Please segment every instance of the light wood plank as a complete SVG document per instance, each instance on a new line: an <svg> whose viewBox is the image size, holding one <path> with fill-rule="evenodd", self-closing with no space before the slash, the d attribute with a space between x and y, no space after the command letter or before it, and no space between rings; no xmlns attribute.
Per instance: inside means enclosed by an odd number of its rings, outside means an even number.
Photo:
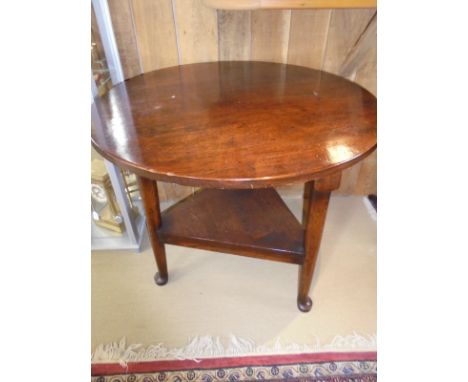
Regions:
<svg viewBox="0 0 468 382"><path fill-rule="evenodd" d="M323 56L326 43L328 28L331 14L331 10L295 10L291 11L290 32L288 47L288 52L287 63L297 65L320 69L322 64ZM283 186L277 189L280 194L285 197L301 197L303 193L303 184L292 184Z"/></svg>
<svg viewBox="0 0 468 382"><path fill-rule="evenodd" d="M375 13L375 9L335 9L332 12L328 34L328 38L324 57L323 70L338 74L346 58L361 36ZM361 172L362 161L354 166L343 171L341 184L336 193L345 194L356 193L357 182ZM353 81L355 73L348 77Z"/></svg>
<svg viewBox="0 0 468 382"><path fill-rule="evenodd" d="M233 0L204 0L205 4L213 8L229 10L256 9L293 9L322 8L330 9L333 8L373 8L377 7L377 0Z"/></svg>
<svg viewBox="0 0 468 382"><path fill-rule="evenodd" d="M171 196L170 189L170 183L156 182L157 184L158 192L160 201L162 202L163 201L173 200L174 198L172 194Z"/></svg>
<svg viewBox="0 0 468 382"><path fill-rule="evenodd" d="M187 64L196 62L217 61L219 57L218 42L218 22L216 10L206 7L201 0L173 0L174 18L178 44L179 64ZM191 194L195 189L191 187L183 186L175 184L165 186L166 195L169 200L179 200Z"/></svg>
<svg viewBox="0 0 468 382"><path fill-rule="evenodd" d="M321 68L323 56L326 44L327 36L331 13L331 10L293 10L291 13L291 18L290 33L288 51L288 63L298 65L319 69Z"/></svg>
<svg viewBox="0 0 468 382"><path fill-rule="evenodd" d="M218 60L218 34L217 13L215 9L205 6L201 0L173 0L174 4L175 22L176 26L179 51L180 64L187 64L197 62L201 62L214 61Z"/></svg>
<svg viewBox="0 0 468 382"><path fill-rule="evenodd" d="M374 35L374 40L371 47L366 54L362 59L362 61L356 71L355 81L376 96L377 96L377 48L376 35Z"/></svg>
<svg viewBox="0 0 468 382"><path fill-rule="evenodd" d="M371 48L363 59L361 65L356 72L355 82L356 82L365 88L376 96L377 96L377 46L376 35L374 35L374 40ZM360 173L357 178L354 193L364 195L373 194L377 194L377 151L361 162Z"/></svg>
<svg viewBox="0 0 468 382"><path fill-rule="evenodd" d="M348 78L364 87L376 96L377 94L377 43L376 26L371 22L351 51L349 57L355 57L342 66L350 68L345 70ZM343 172L343 180L339 192L343 194L347 194L368 195L377 192L377 154L374 153L349 169ZM376 18L372 19L376 22ZM364 42L364 46L360 44Z"/></svg>
<svg viewBox="0 0 468 382"><path fill-rule="evenodd" d="M240 60L251 59L284 62L318 68L323 55L323 69L338 73L354 54L353 48L376 10L333 10L270 11L240 12L218 11L205 7L200 0L174 0L174 9L171 0L129 0L131 6L125 7L125 0L113 0L110 4L115 30L126 78L139 74L137 52L139 47L143 69L147 71L179 64L179 55L182 63L217 60ZM376 49L372 46L361 61L361 57L355 60L356 70L349 70L351 77L355 76L357 82L376 94L375 60L369 58ZM372 182L366 173L372 170L372 156L362 163L370 162L364 166L360 165L343 173L342 189L347 193L355 191L359 188L360 193L374 186L363 186ZM177 199L190 193L191 189L176 185L172 186L158 185L163 188L161 192L162 200ZM323 44L327 31L327 14L330 18L329 43ZM132 7L135 27L136 31L131 32L131 13ZM179 40L179 52L177 48L177 36Z"/></svg>
<svg viewBox="0 0 468 382"><path fill-rule="evenodd" d="M377 20L377 16L376 12L371 19L369 23L351 50L348 54L341 66L340 71L340 75L346 77L352 75L362 63L367 54L372 48L376 46Z"/></svg>
<svg viewBox="0 0 468 382"><path fill-rule="evenodd" d="M363 161L362 160L361 168L359 174L353 194L364 195L377 194L377 151L376 151Z"/></svg>
<svg viewBox="0 0 468 382"><path fill-rule="evenodd" d="M347 195L356 194L356 187L360 172L361 172L362 162L360 162L347 169L342 172L342 176L341 183L339 188L336 192L342 195Z"/></svg>
<svg viewBox="0 0 468 382"><path fill-rule="evenodd" d="M133 25L131 5L128 0L114 0L108 2L114 32L123 72L125 80L126 79L133 77L142 73L139 54L137 46L137 41Z"/></svg>
<svg viewBox="0 0 468 382"><path fill-rule="evenodd" d="M252 23L252 50L251 54L252 60L269 61L283 63L287 63L287 55L289 36L291 15L291 11L279 11L261 10L259 11L253 11L251 15Z"/></svg>
<svg viewBox="0 0 468 382"><path fill-rule="evenodd" d="M143 70L145 72L176 65L178 64L178 57L176 35L174 24L171 0L132 0L132 4L134 17L137 40L139 48Z"/></svg>
<svg viewBox="0 0 468 382"><path fill-rule="evenodd" d="M219 60L249 60L251 52L251 15L250 11L231 11L219 10L218 15L219 51Z"/></svg>
<svg viewBox="0 0 468 382"><path fill-rule="evenodd" d="M176 34L172 4L172 0L131 0L136 33L142 67L142 71L147 72L179 64ZM177 200L180 194L185 191L185 187L179 186L174 186L168 183L157 182L158 191L161 201L170 201Z"/></svg>
<svg viewBox="0 0 468 382"><path fill-rule="evenodd" d="M345 10L337 9L332 11L324 62L323 69L330 72L338 74L342 64L345 61L346 57L361 35L371 19L375 12L375 9L359 9Z"/></svg>

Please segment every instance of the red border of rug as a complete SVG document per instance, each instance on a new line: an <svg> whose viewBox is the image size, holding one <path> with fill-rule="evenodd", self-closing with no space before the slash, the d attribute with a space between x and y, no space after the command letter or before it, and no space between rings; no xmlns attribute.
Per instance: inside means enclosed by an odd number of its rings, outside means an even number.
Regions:
<svg viewBox="0 0 468 382"><path fill-rule="evenodd" d="M138 373L148 373L166 371L172 371L192 369L205 369L235 367L250 366L262 366L283 365L299 363L307 363L349 361L377 361L377 352L330 352L328 353L316 353L273 355L236 357L212 358L208 358L202 359L198 362L191 360L169 360L138 362L129 362L126 367L116 363L97 363L91 365L91 376L102 376L119 374Z"/></svg>

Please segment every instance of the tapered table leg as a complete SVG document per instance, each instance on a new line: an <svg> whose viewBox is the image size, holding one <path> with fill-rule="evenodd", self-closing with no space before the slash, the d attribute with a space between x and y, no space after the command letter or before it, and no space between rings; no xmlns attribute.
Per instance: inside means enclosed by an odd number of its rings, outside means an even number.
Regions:
<svg viewBox="0 0 468 382"><path fill-rule="evenodd" d="M303 223L305 226L305 257L304 262L299 269L299 287L297 301L298 308L303 312L309 312L312 306L312 301L308 295L319 251L331 191L339 187L341 173L330 177L309 182L305 184L304 200Z"/></svg>
<svg viewBox="0 0 468 382"><path fill-rule="evenodd" d="M306 227L307 217L309 210L310 200L314 182L312 181L308 181L310 182L305 183L304 187L303 200L302 220L302 224L304 228Z"/></svg>
<svg viewBox="0 0 468 382"><path fill-rule="evenodd" d="M157 285L163 285L167 283L168 279L168 275L165 249L164 245L158 236L157 231L161 224L161 218L159 200L157 185L156 181L141 177L138 177L139 189L143 202L146 218L146 224L154 255L159 272L155 274L154 279Z"/></svg>

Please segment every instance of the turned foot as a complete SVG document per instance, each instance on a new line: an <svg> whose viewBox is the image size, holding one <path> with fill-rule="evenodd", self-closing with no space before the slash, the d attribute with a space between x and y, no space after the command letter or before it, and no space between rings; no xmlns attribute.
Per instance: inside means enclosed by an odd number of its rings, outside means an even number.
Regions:
<svg viewBox="0 0 468 382"><path fill-rule="evenodd" d="M157 272L154 277L154 280L157 285L161 286L166 284L168 280L168 278L167 276L165 277L160 276L159 272Z"/></svg>
<svg viewBox="0 0 468 382"><path fill-rule="evenodd" d="M305 303L303 303L298 300L297 303L298 309L303 312L309 312L311 309L313 304L311 298L309 297L307 297L307 299Z"/></svg>

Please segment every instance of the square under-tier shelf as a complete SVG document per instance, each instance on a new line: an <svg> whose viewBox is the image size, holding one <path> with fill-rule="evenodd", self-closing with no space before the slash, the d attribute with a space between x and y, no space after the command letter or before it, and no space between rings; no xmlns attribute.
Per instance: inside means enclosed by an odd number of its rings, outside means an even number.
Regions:
<svg viewBox="0 0 468 382"><path fill-rule="evenodd" d="M283 201L277 192L272 188L263 189L233 190L205 189L195 193L166 210L162 214L162 224L157 234L164 243L185 246L246 256L297 264L302 264L304 257L304 229Z"/></svg>

